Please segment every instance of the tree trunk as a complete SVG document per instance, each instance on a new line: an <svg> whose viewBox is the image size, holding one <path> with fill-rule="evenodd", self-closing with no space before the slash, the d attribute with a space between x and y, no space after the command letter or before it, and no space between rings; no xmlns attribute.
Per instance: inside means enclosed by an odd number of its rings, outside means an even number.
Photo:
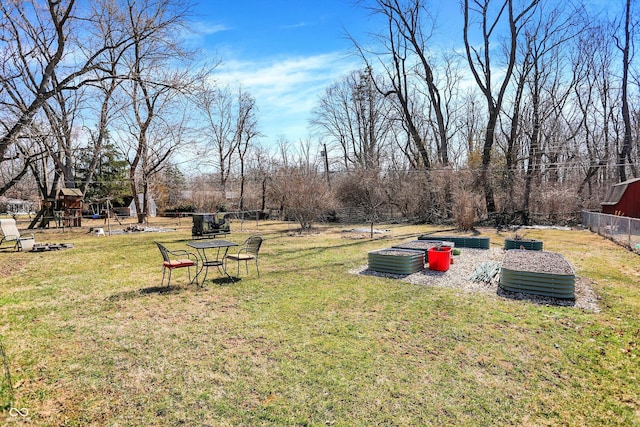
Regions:
<svg viewBox="0 0 640 427"><path fill-rule="evenodd" d="M491 214L496 212L495 198L492 183L490 176L491 151L494 140L495 128L497 121L498 110L494 109L490 114L489 121L487 127L483 148L481 178L485 200L487 214Z"/></svg>
<svg viewBox="0 0 640 427"><path fill-rule="evenodd" d="M630 44L630 18L631 0L627 0L625 7L625 24L624 31L625 37L624 44L621 48L623 52L622 103L622 113L624 124L624 132L623 145L618 154L618 162L619 182L627 181L626 168L626 162L630 155L632 147L632 132L630 116L630 112L628 98L628 83Z"/></svg>

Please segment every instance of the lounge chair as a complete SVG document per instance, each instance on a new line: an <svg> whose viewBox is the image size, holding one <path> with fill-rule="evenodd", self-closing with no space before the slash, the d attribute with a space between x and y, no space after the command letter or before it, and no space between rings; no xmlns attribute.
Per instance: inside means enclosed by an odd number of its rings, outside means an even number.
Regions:
<svg viewBox="0 0 640 427"><path fill-rule="evenodd" d="M0 229L2 232L3 236L0 242L0 248L7 243L12 246L12 249L19 251L31 251L34 245L35 239L33 234L27 237L21 236L14 219L0 219Z"/></svg>

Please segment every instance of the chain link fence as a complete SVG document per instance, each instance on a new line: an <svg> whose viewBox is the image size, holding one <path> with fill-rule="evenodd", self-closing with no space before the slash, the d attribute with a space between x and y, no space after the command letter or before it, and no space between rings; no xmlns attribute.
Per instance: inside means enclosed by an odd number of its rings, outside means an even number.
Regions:
<svg viewBox="0 0 640 427"><path fill-rule="evenodd" d="M582 211L582 224L591 231L610 239L620 245L633 250L637 253L640 253L640 219L585 211Z"/></svg>

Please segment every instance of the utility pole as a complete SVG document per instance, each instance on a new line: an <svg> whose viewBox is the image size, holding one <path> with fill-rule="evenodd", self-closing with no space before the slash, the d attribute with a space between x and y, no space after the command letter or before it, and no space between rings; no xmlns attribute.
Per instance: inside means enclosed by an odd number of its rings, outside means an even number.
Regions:
<svg viewBox="0 0 640 427"><path fill-rule="evenodd" d="M328 154L326 143L324 145L323 143L324 150L320 152L322 153L320 154L324 157L325 163L325 170L327 183L330 189L331 186L330 183L329 169Z"/></svg>

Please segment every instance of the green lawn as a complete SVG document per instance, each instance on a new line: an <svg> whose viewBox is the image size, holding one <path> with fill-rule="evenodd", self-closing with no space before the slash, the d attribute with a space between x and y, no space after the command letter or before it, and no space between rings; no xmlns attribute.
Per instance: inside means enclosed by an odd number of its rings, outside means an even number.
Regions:
<svg viewBox="0 0 640 427"><path fill-rule="evenodd" d="M297 235L294 224L270 222L235 224L229 239L239 242L254 232L266 237L261 254L261 278L252 270L237 283L209 283L203 288L187 284L186 271L175 272L170 291L158 290L162 275L160 254L153 241L159 240L172 249L183 249L190 238L190 224L165 222L164 226L178 228L174 233L140 233L95 238L84 230L36 232L36 242L73 242L74 248L55 252L31 253L0 252L0 334L14 390L9 390L5 367L1 378L2 420L48 426L216 426L299 425L303 426L532 425L640 425L640 336L640 257L586 231L530 231L526 237L544 240L545 250L562 253L574 266L579 276L588 278L600 299L599 312L507 299L494 294L469 293L441 287L412 285L398 280L349 274L349 270L367 263L367 251L386 247L436 229L430 226L384 225L393 231L384 239L356 239L336 226L321 226L311 235ZM494 245L501 246L508 234L485 231ZM10 408L27 408L26 419Z"/></svg>

